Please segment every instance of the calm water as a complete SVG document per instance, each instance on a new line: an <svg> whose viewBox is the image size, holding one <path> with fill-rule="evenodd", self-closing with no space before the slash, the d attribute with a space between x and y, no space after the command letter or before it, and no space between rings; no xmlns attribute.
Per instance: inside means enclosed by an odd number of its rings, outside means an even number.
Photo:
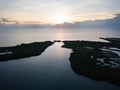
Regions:
<svg viewBox="0 0 120 90"><path fill-rule="evenodd" d="M64 44L62 43L57 43L56 41L56 43L45 50L41 55L33 57L16 60L13 60L4 62L0 62L0 90L42 90L40 89L47 90L55 90L53 89L62 90L68 90L66 89L73 90L77 89L82 90L120 90L120 87L117 86L103 81L98 81L92 80L83 76L78 75L73 72L70 65L69 59L71 51L71 50L60 47ZM0 29L0 46L12 46L17 44L33 42L37 41L41 41L52 40L50 41L57 40L95 40L99 41L99 37L120 37L120 31L118 30L104 29L88 29L90 30L84 29L58 29L46 28L42 29L38 28L23 28L21 29Z"/></svg>
<svg viewBox="0 0 120 90"><path fill-rule="evenodd" d="M0 29L0 46L6 46L19 44L24 43L34 42L36 41L40 42L38 41L54 40L97 40L98 42L99 38L100 37L120 37L120 30L106 29L78 29L73 28L71 29L66 28L68 29L54 28L18 28L14 29Z"/></svg>

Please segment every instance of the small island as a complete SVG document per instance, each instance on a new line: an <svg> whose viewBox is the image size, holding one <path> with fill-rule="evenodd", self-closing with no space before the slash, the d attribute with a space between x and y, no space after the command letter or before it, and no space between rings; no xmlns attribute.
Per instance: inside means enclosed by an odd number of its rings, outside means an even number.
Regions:
<svg viewBox="0 0 120 90"><path fill-rule="evenodd" d="M44 41L46 42L36 42L27 44L23 44L10 47L0 47L0 61L4 61L16 59L24 58L28 57L35 56L42 54L42 52L44 52L46 48L47 48L53 44L55 42L48 41Z"/></svg>
<svg viewBox="0 0 120 90"><path fill-rule="evenodd" d="M96 80L106 81L112 83L113 83L120 86L120 38L100 38L106 40L109 42L104 42L86 41L63 41L64 45L61 47L65 48L72 49L73 52L71 54L69 59L70 61L72 70L76 73L76 74L85 76L91 79Z"/></svg>

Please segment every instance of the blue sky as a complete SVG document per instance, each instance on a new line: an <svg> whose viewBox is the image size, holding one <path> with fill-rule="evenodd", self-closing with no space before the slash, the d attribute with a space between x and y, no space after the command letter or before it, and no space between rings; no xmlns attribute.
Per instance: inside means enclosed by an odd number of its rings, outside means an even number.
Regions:
<svg viewBox="0 0 120 90"><path fill-rule="evenodd" d="M22 24L27 23L32 23L38 24L45 23L56 24L56 23L71 22L82 21L89 20L106 19L113 18L115 14L120 13L120 0L0 0L0 18L3 18L8 19L12 21L16 21L15 20ZM11 23L10 21L9 23Z"/></svg>

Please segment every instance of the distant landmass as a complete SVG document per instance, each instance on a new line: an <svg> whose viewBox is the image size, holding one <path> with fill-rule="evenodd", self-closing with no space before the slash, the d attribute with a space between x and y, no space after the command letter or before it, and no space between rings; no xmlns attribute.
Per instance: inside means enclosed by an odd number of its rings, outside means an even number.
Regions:
<svg viewBox="0 0 120 90"><path fill-rule="evenodd" d="M116 15L117 16L112 19L99 20L91 21L78 22L70 23L65 22L62 24L51 25L47 24L26 24L22 25L18 23L20 22L13 20L11 21L4 18L0 18L0 27L4 28L5 27L22 27L20 28L24 27L37 28L120 28L120 14L116 14ZM10 24L12 25L6 24L8 25L4 24L4 22L13 22L16 24Z"/></svg>

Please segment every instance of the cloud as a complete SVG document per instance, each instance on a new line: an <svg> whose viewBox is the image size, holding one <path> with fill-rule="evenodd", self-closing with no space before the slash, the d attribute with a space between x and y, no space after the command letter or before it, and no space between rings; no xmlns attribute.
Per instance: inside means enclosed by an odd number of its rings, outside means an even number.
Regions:
<svg viewBox="0 0 120 90"><path fill-rule="evenodd" d="M4 22L10 22L10 20L3 18L0 19Z"/></svg>
<svg viewBox="0 0 120 90"><path fill-rule="evenodd" d="M10 20L6 18L2 18L4 17L0 18L0 23L3 24L18 24L20 23L16 20Z"/></svg>
<svg viewBox="0 0 120 90"><path fill-rule="evenodd" d="M19 24L19 22L15 20L11 20L4 18L0 18L0 25L2 26L3 23L6 27L7 25L8 27L8 24L5 23L13 23L15 24L12 24L14 28L15 27L30 27L34 28L32 27L37 28L47 28L45 27L49 28L47 27L58 28L120 28L120 14L115 14L115 16L111 19L97 20L93 21L89 20L89 21L80 22L68 23L66 22L62 24L58 24L54 25L44 24L40 22L35 21L31 22L24 22L27 24ZM9 27L11 25L9 24L9 25Z"/></svg>
<svg viewBox="0 0 120 90"><path fill-rule="evenodd" d="M69 28L67 27L72 28L120 28L120 14L116 14L116 16L112 19L99 20L91 21L78 22L72 23L63 23L62 25L60 24L55 25L55 27L60 27Z"/></svg>
<svg viewBox="0 0 120 90"><path fill-rule="evenodd" d="M31 20L31 18L35 20L39 20L43 19L42 21L48 20L49 18L54 17L60 14L63 14L69 17L74 21L78 21L77 20L82 18L78 16L80 16L91 15L91 14L93 15L97 14L98 15L102 13L106 15L110 14L114 14L120 11L120 4L119 6L120 0L88 0L0 0L0 14L5 17L7 17L9 14L9 17L15 17L20 20L23 20L27 18L27 19Z"/></svg>

